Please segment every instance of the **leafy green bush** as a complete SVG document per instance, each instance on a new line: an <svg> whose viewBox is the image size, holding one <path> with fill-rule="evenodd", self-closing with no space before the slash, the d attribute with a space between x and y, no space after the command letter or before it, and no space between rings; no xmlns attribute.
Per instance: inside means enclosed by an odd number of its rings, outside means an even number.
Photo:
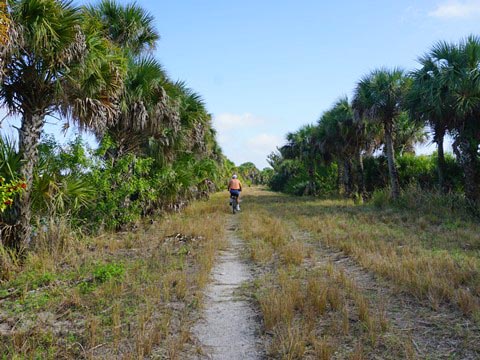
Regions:
<svg viewBox="0 0 480 360"><path fill-rule="evenodd" d="M268 184L271 189L275 191L280 191L291 194L298 195L305 195L312 179L310 179L308 172L302 163L296 160L283 160L273 171ZM335 192L337 187L337 164L332 164L327 166L317 166L313 179L313 184L316 195L327 195Z"/></svg>
<svg viewBox="0 0 480 360"><path fill-rule="evenodd" d="M392 205L398 208L411 210L414 209L421 213L434 214L442 218L449 218L457 216L462 219L470 218L472 214L470 206L464 195L459 192L451 192L447 194L441 194L436 191L427 191L419 186L414 184L412 184L403 190L400 196Z"/></svg>
<svg viewBox="0 0 480 360"><path fill-rule="evenodd" d="M22 190L26 188L26 184L25 181L13 180L7 182L4 177L0 177L0 213L4 212L6 209L12 205L14 201L14 197L18 194L22 192Z"/></svg>
<svg viewBox="0 0 480 360"><path fill-rule="evenodd" d="M397 168L401 187L405 188L411 184L418 184L422 189L431 190L438 188L437 153L430 155L419 155L407 154L397 157ZM367 192L372 193L376 190L389 186L388 168L387 159L382 155L377 157L368 157L364 159L364 168L366 188ZM454 157L450 154L446 154L445 158L446 164L444 177L447 190L454 191L461 191L463 187L462 171L460 167L456 162Z"/></svg>
<svg viewBox="0 0 480 360"><path fill-rule="evenodd" d="M436 163L432 156L427 156L423 155L417 156L413 154L406 154L397 158L397 168L401 186L404 187L410 183L414 183L426 188L435 186L436 178Z"/></svg>

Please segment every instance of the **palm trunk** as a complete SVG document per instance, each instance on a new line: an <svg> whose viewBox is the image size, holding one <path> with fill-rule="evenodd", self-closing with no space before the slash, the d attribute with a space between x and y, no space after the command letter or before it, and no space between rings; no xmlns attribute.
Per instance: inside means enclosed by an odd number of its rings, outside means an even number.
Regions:
<svg viewBox="0 0 480 360"><path fill-rule="evenodd" d="M466 198L475 206L480 205L480 188L478 182L478 176L476 155L476 151L470 145L468 139L460 135L453 143L453 148L458 160L464 171L464 189Z"/></svg>
<svg viewBox="0 0 480 360"><path fill-rule="evenodd" d="M394 147L393 146L393 142L392 133L393 127L391 122L384 123L385 133L385 140L386 154L388 162L389 173L391 186L391 195L393 199L397 199L400 194L400 189L397 168L396 168Z"/></svg>
<svg viewBox="0 0 480 360"><path fill-rule="evenodd" d="M366 192L365 187L365 180L364 173L363 156L360 150L357 153L357 159L358 165L357 163L358 171L358 188L359 194L364 201L365 199Z"/></svg>
<svg viewBox="0 0 480 360"><path fill-rule="evenodd" d="M342 166L338 161L337 164L337 187L339 196L342 192L343 176Z"/></svg>
<svg viewBox="0 0 480 360"><path fill-rule="evenodd" d="M349 159L345 159L344 162L344 179L345 193L346 197L351 197L352 193L352 173L351 160Z"/></svg>
<svg viewBox="0 0 480 360"><path fill-rule="evenodd" d="M446 166L444 150L444 143L445 129L439 129L435 131L435 142L437 143L437 147L438 157L437 162L438 184L439 188L442 193L446 193L447 189L446 188L445 180Z"/></svg>
<svg viewBox="0 0 480 360"><path fill-rule="evenodd" d="M14 246L18 248L29 245L31 241L31 198L33 182L33 172L38 160L38 151L37 149L44 123L44 117L43 113L25 113L22 119L22 126L19 132L19 150L21 158L21 165L19 171L20 176L25 179L27 187L15 203L15 211L17 215L15 234L15 242Z"/></svg>
<svg viewBox="0 0 480 360"><path fill-rule="evenodd" d="M315 171L313 167L311 166L310 165L308 170L309 178L309 188L307 192L307 195L315 195L316 190L315 187Z"/></svg>

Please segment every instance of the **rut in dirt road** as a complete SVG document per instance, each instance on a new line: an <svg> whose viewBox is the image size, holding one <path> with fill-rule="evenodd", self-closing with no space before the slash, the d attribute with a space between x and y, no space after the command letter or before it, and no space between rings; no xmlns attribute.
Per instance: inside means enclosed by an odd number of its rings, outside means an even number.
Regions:
<svg viewBox="0 0 480 360"><path fill-rule="evenodd" d="M206 291L205 298L205 308L203 317L194 328L193 332L202 345L202 350L206 358L213 359L260 359L264 357L260 348L261 344L259 338L260 327L258 323L256 314L248 300L240 294L242 284L252 278L246 265L240 258L242 242L236 233L238 225L238 217L233 217L229 220L227 238L228 244L226 249L221 253L213 270L213 279Z"/></svg>

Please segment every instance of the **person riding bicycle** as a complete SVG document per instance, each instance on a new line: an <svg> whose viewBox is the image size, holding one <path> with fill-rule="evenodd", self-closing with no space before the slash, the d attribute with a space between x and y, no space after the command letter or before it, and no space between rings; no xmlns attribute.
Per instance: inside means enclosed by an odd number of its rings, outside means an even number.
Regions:
<svg viewBox="0 0 480 360"><path fill-rule="evenodd" d="M242 187L241 183L236 174L233 174L233 175L228 184L228 190L230 193L231 197L236 197L237 199L237 211L239 211L240 210L239 201L240 192L242 191Z"/></svg>

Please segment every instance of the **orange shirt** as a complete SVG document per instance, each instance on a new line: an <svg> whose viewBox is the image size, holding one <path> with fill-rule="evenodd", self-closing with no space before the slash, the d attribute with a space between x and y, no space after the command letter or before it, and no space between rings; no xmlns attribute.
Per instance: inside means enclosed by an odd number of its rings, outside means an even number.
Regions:
<svg viewBox="0 0 480 360"><path fill-rule="evenodd" d="M237 179L230 179L228 186L228 190L241 190L242 188L242 186L239 180Z"/></svg>

